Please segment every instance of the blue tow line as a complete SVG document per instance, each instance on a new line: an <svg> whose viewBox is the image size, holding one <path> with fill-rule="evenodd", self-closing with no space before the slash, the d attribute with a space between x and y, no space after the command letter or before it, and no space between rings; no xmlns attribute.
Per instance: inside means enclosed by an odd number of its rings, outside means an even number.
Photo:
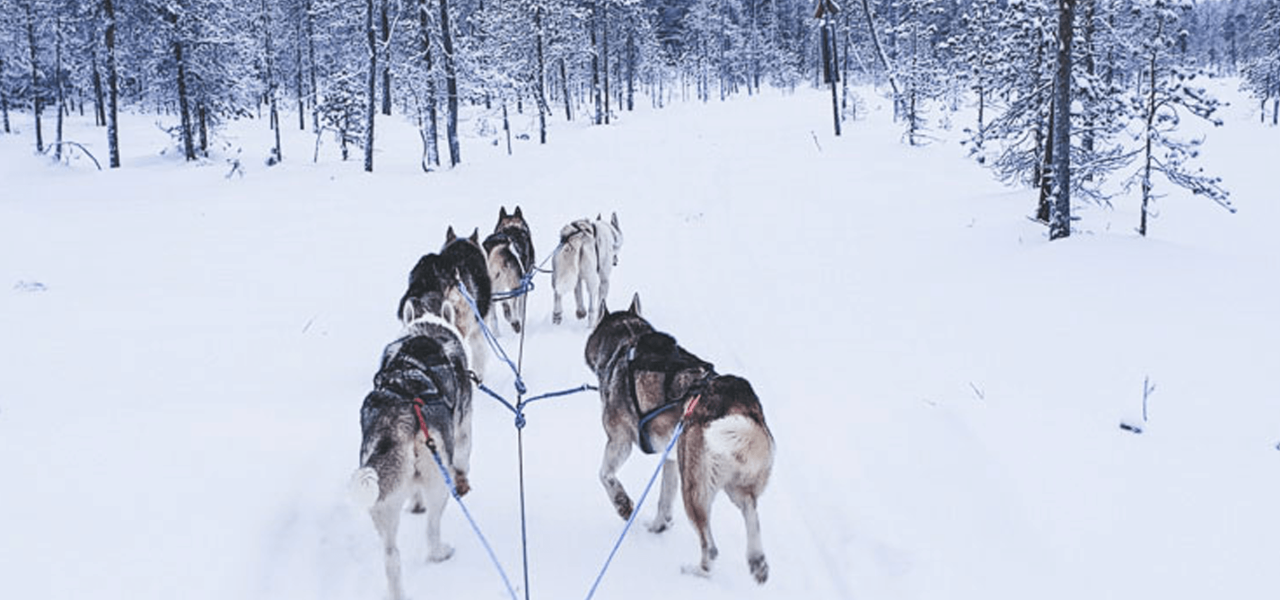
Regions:
<svg viewBox="0 0 1280 600"><path fill-rule="evenodd" d="M459 280L458 288L471 308L489 345L503 362L510 368L515 377L515 386L518 393L523 394L527 391L518 367L508 356L497 340L495 336L488 326L475 300L467 290L465 285Z"/></svg>
<svg viewBox="0 0 1280 600"><path fill-rule="evenodd" d="M446 483L451 494L456 501L464 515L486 551L492 563L498 572L512 600L518 600L518 597L505 571L498 560L493 549L459 495L454 484L453 480L434 447L431 447L431 453Z"/></svg>
<svg viewBox="0 0 1280 600"><path fill-rule="evenodd" d="M596 592L599 585L621 545L637 517L652 487L665 465L668 457L684 430L683 417L677 424L671 440L664 451L656 469L650 478L617 540L614 544L605 562L586 596L586 600L591 600Z"/></svg>

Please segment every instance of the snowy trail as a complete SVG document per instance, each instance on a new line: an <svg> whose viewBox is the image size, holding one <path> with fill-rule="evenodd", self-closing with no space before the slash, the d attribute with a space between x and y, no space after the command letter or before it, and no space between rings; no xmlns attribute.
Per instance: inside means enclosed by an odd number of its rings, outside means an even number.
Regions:
<svg viewBox="0 0 1280 600"><path fill-rule="evenodd" d="M746 570L741 518L722 497L712 511L722 558L707 581L679 575L697 556L697 541L677 499L675 527L660 536L644 531L657 497L651 497L596 597L773 598L1259 597L1280 586L1273 568L1280 409L1270 377L1280 360L1280 286L1270 276L1280 248L1270 231L1266 154L1244 150L1276 144L1276 130L1252 126L1242 103L1205 153L1232 183L1242 214L1232 217L1198 199L1169 196L1148 240L1134 239L1132 201L1083 209L1077 237L1051 245L1025 217L1032 195L1000 187L951 144L906 148L880 101L838 141L830 137L824 95L805 92L635 114L608 128L561 127L551 146L520 145L513 159L474 139L464 169L422 176L412 130L389 127L378 174L367 177L352 164L290 162L227 181L222 164L190 168L156 156L141 132L128 170L109 173L48 169L13 139L0 138L6 195L0 202L0 526L0 594L36 598L371 598L383 594L381 554L369 519L346 504L345 488L359 445L357 413L383 346L399 332L393 311L413 261L441 244L446 226L490 232L499 205L524 207L541 260L555 245L559 226L575 218L618 211L626 238L609 300L618 309L638 290L647 317L722 371L747 376L761 397L779 448L774 475L760 508L771 581L756 587ZM532 598L583 598L621 527L596 477L604 441L597 395L586 393L533 404L524 433ZM466 500L515 583L521 581L515 431L507 409L477 394L473 490ZM407 515L400 531L410 596L507 597L456 506L449 506L443 532L458 554L445 564L426 564L422 518ZM533 393L595 383L582 358L586 324L552 325L550 280L540 275L529 305L524 375ZM1118 422L1140 418L1141 384L1148 375L1157 384L1147 431L1140 437L1118 431ZM657 459L635 451L619 476L637 497ZM507 394L511 378L491 359L487 382ZM251 147L266 137L255 129L235 132Z"/></svg>

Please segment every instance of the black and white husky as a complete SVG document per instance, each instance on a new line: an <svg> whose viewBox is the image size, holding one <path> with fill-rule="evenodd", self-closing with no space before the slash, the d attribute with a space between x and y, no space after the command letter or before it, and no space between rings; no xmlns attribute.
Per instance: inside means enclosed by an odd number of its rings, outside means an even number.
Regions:
<svg viewBox="0 0 1280 600"><path fill-rule="evenodd" d="M687 516L699 533L702 554L700 564L683 569L688 573L707 575L718 553L710 529L710 509L715 495L722 489L742 512L748 536L747 561L752 574L760 584L767 580L768 568L763 551L756 504L768 481L773 461L774 441L765 423L760 402L745 379L729 375L716 375L714 367L678 345L673 337L657 331L641 316L639 299L636 295L627 311L610 312L602 305L602 317L586 342L585 357L588 366L598 375L603 409L603 422L607 441L600 471L600 480L620 517L630 519L634 504L615 474L636 444L644 453L659 453L670 441L682 416L685 423L676 458L664 463L657 515L648 528L654 533L663 531L671 524L671 510L676 486L680 482Z"/></svg>
<svg viewBox="0 0 1280 600"><path fill-rule="evenodd" d="M599 214L595 220L579 219L563 227L560 233L560 243L553 256L553 276L552 283L554 295L553 323L559 324L562 320L562 295L572 289L576 305L576 315L578 319L588 318L588 323L595 323L597 316L594 311L607 299L612 268L617 265L619 252L623 242L623 235L615 212L607 222ZM583 287L588 297L585 306L583 300Z"/></svg>
<svg viewBox="0 0 1280 600"><path fill-rule="evenodd" d="M490 313L492 286L484 253L479 243L478 228L469 238L459 238L450 226L446 233L446 240L439 254L429 254L422 256L409 275L408 287L398 306L398 316L403 323L408 324L428 313L443 317L454 325L468 344L473 362L469 364L477 376L483 379L486 362L486 344L479 322ZM459 290L460 281L479 308L479 319Z"/></svg>
<svg viewBox="0 0 1280 600"><path fill-rule="evenodd" d="M505 207L501 207L497 223L493 233L484 240L483 247L487 257L488 270L495 293L509 292L519 288L525 276L535 268L536 262L529 227L522 214L521 208L517 206L511 215L506 212ZM510 324L515 333L521 333L525 311L525 293L499 301L505 318ZM496 310L490 310L490 327L496 334L498 330Z"/></svg>
<svg viewBox="0 0 1280 600"><path fill-rule="evenodd" d="M397 538L398 525L405 501L416 497L426 505L429 560L437 562L451 558L454 549L441 541L440 521L450 492L433 452L448 470L459 495L467 493L471 436L472 388L468 374L469 356L461 335L451 323L431 313L424 313L407 326L404 336L385 347L373 390L365 397L361 410L362 438L359 467L351 478L350 490L354 503L369 510L384 546L387 583L391 600L403 599Z"/></svg>

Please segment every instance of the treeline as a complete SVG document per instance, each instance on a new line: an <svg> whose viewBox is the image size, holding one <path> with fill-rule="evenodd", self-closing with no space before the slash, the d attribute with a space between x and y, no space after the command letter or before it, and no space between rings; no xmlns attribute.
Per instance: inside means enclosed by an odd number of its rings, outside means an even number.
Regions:
<svg viewBox="0 0 1280 600"><path fill-rule="evenodd" d="M115 116L121 109L178 115L172 136L188 160L208 155L224 122L259 117L277 129L293 125L340 146L343 157L362 150L366 168L372 171L377 118L399 111L421 126L423 168L460 163L459 107L483 105L504 119L514 112L536 115L541 143L548 141L548 120L559 118L605 124L642 101L660 106L672 98L714 100L774 87L830 84L836 125L855 114L860 101L849 82L872 82L891 95L908 143L928 143L933 126L961 106L976 106L976 121L964 125L972 154L1002 177L1042 189L1036 216L1068 233L1069 216L1052 209L1072 194L1105 202L1103 183L1120 175L1147 200L1154 197L1155 175L1229 205L1217 180L1190 167L1198 142L1178 138L1176 125L1183 114L1212 119L1216 102L1197 85L1199 75L1239 75L1273 123L1280 121L1280 0L948 0L632 0L0 0L0 103L7 132L14 109L33 115L37 150L63 152L62 117L89 111L106 130L112 167L120 165ZM270 162L286 159L277 137Z"/></svg>

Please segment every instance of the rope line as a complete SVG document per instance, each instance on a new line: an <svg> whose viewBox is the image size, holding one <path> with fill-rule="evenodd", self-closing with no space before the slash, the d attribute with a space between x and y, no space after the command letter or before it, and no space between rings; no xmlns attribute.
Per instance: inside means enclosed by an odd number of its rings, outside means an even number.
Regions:
<svg viewBox="0 0 1280 600"><path fill-rule="evenodd" d="M515 387L519 394L525 393L526 388L521 376L520 369L508 356L498 341L495 335L489 328L475 300L462 282L458 280L458 287L462 295L472 309L486 340L495 353L511 370L515 376Z"/></svg>
<svg viewBox="0 0 1280 600"><path fill-rule="evenodd" d="M642 507L654 484L665 465L668 457L684 430L684 422L683 417L678 423L671 439L663 453L662 457L633 509L631 514L611 550L595 580L586 596L586 600L591 600L596 592L599 585L610 566L622 543L640 512Z"/></svg>
<svg viewBox="0 0 1280 600"><path fill-rule="evenodd" d="M482 532L466 505L458 494L452 478L442 461L430 437L428 436L428 445L435 462L444 478L448 488L470 525L482 544L492 563L498 572L508 593L513 600L519 599L505 571L498 560L492 547Z"/></svg>

